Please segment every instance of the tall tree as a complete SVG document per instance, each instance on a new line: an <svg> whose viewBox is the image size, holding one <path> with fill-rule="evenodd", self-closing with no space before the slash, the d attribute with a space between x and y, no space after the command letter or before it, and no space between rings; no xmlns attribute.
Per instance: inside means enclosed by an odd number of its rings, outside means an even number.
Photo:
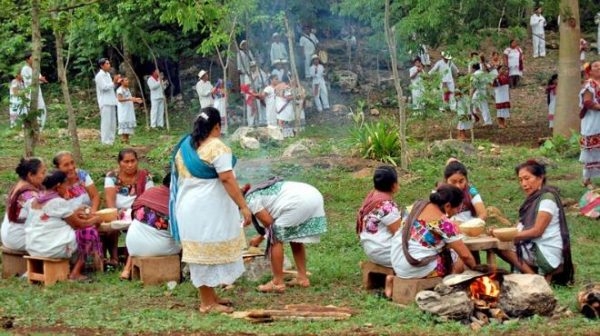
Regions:
<svg viewBox="0 0 600 336"><path fill-rule="evenodd" d="M572 131L578 131L580 126L579 118L577 118L578 104L578 95L581 86L579 52L580 29L579 0L561 0L560 7L560 18L561 16L560 31L559 66L559 82L557 90L557 102L553 134L569 137Z"/></svg>
<svg viewBox="0 0 600 336"><path fill-rule="evenodd" d="M40 27L40 0L31 0L31 16L32 38L32 79L30 88L31 92L29 107L27 116L24 119L23 128L24 126L24 144L25 156L35 156L35 148L39 140L39 127L37 117L40 113L38 109L39 89L40 66L42 43Z"/></svg>

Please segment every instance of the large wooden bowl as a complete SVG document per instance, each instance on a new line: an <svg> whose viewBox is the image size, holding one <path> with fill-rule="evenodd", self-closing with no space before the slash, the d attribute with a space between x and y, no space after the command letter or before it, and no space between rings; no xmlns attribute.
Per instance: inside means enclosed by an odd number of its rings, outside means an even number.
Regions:
<svg viewBox="0 0 600 336"><path fill-rule="evenodd" d="M97 211L95 214L99 216L104 223L109 223L118 219L118 212L116 208L108 208Z"/></svg>
<svg viewBox="0 0 600 336"><path fill-rule="evenodd" d="M493 230L493 235L501 241L506 241L504 242L513 241L518 232L517 228L498 228Z"/></svg>
<svg viewBox="0 0 600 336"><path fill-rule="evenodd" d="M477 237L483 234L485 230L485 222L478 218L477 218L461 223L459 226L460 231L464 234L470 237Z"/></svg>

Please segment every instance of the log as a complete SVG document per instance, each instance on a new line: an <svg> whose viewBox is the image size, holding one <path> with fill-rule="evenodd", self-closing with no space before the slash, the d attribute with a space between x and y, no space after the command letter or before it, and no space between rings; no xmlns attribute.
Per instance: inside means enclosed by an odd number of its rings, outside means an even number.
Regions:
<svg viewBox="0 0 600 336"><path fill-rule="evenodd" d="M487 315L484 312L478 311L475 312L475 317L485 325L489 323L489 319Z"/></svg>
<svg viewBox="0 0 600 336"><path fill-rule="evenodd" d="M337 312L351 314L355 314L354 310L350 308L332 306L332 305L327 306L323 306L308 304L291 304L284 307L285 310L296 311L302 311L325 312Z"/></svg>
<svg viewBox="0 0 600 336"><path fill-rule="evenodd" d="M321 311L299 311L277 310L270 310L253 310L248 312L247 317L252 319L255 318L264 319L271 318L274 320L293 320L297 319L304 320L306 319L311 320L342 320L350 318L351 314L343 312Z"/></svg>

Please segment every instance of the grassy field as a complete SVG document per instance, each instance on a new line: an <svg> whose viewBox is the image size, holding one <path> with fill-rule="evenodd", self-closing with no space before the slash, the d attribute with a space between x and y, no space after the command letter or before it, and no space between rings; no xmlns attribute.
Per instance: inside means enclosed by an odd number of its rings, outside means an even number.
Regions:
<svg viewBox="0 0 600 336"><path fill-rule="evenodd" d="M378 163L354 158L349 165L347 157L331 154L335 152L348 153L344 140L348 124L332 127L325 123L308 129L302 136L313 139L318 144L314 156L290 161L278 159L285 146L296 139L287 140L281 145L271 144L260 151L248 152L236 145L232 146L244 169L237 172L240 181L251 181L273 174L279 174L289 179L307 182L317 187L324 194L329 227L320 244L308 246L308 266L313 275L309 289L288 289L284 295L267 295L258 293L255 288L258 283L240 279L232 290L223 292L223 296L235 299L237 311L258 308L279 308L292 303L330 304L354 308L358 313L349 320L334 322L281 322L259 325L221 315L199 316L197 292L188 280L170 291L165 286L143 288L139 283L118 281L118 272L95 274L92 283L63 282L49 288L28 285L26 281L14 279L0 281L0 314L3 320L14 317L14 327L3 332L22 334L166 334L188 334L272 335L293 334L328 335L376 335L407 334L428 335L471 334L471 329L457 322L441 322L432 316L420 312L416 306L400 307L374 294L361 290L361 276L358 263L365 259L354 230L355 214L363 198L371 187L371 178L353 178L353 173L363 168L375 167ZM499 155L489 142L478 142L479 154L460 158L470 169L472 182L478 187L486 204L498 207L512 220L516 219L517 210L524 197L520 190L513 170L515 165L527 158L541 156L535 148L501 146ZM576 312L575 294L582 285L590 281L600 281L599 222L577 216L576 211L569 211L568 218L571 232L577 283L573 288L555 288L558 302ZM401 176L401 189L396 198L402 206L427 196L435 183L441 179L443 165L450 152L437 153L429 151L425 143L412 143L410 171ZM193 117L192 113L174 114L172 132L138 130L132 141L143 157L141 165L158 176L164 174L170 147L188 127ZM600 322L587 320L575 312L574 317L555 320L539 317L527 318L511 324L486 326L481 332L487 334L595 334L600 332ZM560 188L563 198L578 200L584 191L580 184L580 165L574 157L561 157L561 153L549 153L549 181ZM102 186L104 173L116 167L116 154L123 146L117 144L112 147L101 146L98 140L81 142L85 163L81 166L91 173L98 186ZM22 152L22 140L17 132L6 128L4 119L0 137L0 187L4 195L15 179L14 168ZM56 136L59 122L53 121L44 133L43 143L38 149L38 155L49 161L55 152L70 148L69 138ZM83 120L83 127L97 128L97 123L93 116Z"/></svg>

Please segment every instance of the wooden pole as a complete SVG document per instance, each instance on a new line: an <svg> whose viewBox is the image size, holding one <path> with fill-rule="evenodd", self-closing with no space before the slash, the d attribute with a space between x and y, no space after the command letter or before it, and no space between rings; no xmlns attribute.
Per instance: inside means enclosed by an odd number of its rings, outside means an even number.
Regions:
<svg viewBox="0 0 600 336"><path fill-rule="evenodd" d="M289 53L290 57L290 63L292 74L292 78L298 87L301 85L296 65L295 54L294 49L294 45L295 35L292 29L291 31L287 15L286 13L284 16L284 21L287 33ZM300 112L301 112L296 103L292 101L295 119L295 128L297 132L301 129ZM315 99L319 99L316 96Z"/></svg>

